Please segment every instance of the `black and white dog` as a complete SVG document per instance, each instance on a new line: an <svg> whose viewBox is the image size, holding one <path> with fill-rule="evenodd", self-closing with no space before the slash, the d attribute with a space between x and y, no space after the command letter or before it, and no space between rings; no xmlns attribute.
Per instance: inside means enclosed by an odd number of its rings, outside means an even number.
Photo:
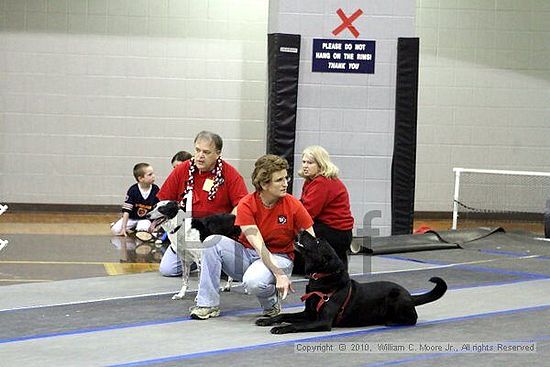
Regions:
<svg viewBox="0 0 550 367"><path fill-rule="evenodd" d="M309 279L305 295L301 297L305 304L305 310L298 313L283 313L271 318L261 318L256 321L257 326L268 326L285 323L285 325L273 327L270 331L274 334L282 334L298 332L323 331L330 331L333 326L352 327L375 325L416 325L417 319L416 306L435 301L444 295L448 287L443 279L434 276L429 280L437 285L427 293L419 295L412 295L403 287L393 282L383 281L364 283L359 283L351 279L343 263L328 242L322 239L317 239L304 230L301 234L296 247L303 255L305 262L305 271Z"/></svg>
<svg viewBox="0 0 550 367"><path fill-rule="evenodd" d="M159 202L147 216L152 222L148 232L154 232L161 226L168 235L172 247L182 262L182 286L179 292L172 297L172 299L181 299L185 296L189 283L189 276L191 268L191 264L195 262L200 270L201 247L200 242L203 242L207 237L213 234L219 234L231 237L237 236L240 232L240 228L234 226L235 216L231 214L219 214L201 218L196 218L191 221L191 227L197 230L199 234L200 241L186 241L183 214L184 212L176 201L163 200ZM228 278L226 285L221 290L228 291L231 289L232 279Z"/></svg>

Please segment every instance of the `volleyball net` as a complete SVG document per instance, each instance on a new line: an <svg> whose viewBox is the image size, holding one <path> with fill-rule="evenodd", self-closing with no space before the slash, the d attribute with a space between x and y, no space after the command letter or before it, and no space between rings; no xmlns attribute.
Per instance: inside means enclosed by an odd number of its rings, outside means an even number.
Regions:
<svg viewBox="0 0 550 367"><path fill-rule="evenodd" d="M500 170L482 169L454 168L455 182L453 202L453 229L468 227L468 223L500 224L510 222L527 222L543 224L546 212L550 211L550 172L544 172Z"/></svg>

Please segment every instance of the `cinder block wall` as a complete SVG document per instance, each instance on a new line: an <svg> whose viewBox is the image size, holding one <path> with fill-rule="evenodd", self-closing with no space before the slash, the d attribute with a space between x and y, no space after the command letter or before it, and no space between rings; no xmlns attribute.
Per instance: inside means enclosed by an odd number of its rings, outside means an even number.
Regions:
<svg viewBox="0 0 550 367"><path fill-rule="evenodd" d="M155 167L161 183L169 172L169 158L179 149L192 149L192 137L202 128L219 132L226 140L225 156L248 178L254 160L265 151L266 41L269 8L269 31L303 34L303 46L299 96L297 153L308 144L324 144L333 156L352 195L353 213L359 224L367 211L380 209L389 214L389 184L394 113L395 47L397 36L420 36L421 45L416 211L450 211L453 185L452 166L549 171L550 60L550 4L546 1L435 1L341 1L241 0L237 1L139 0L0 0L0 202L91 204L119 205L127 186L132 183L131 168L136 161L150 161ZM341 22L334 12L340 7L348 14L361 7L366 13L354 22L361 33L360 38L377 40L376 74L362 77L351 75L322 75L310 72L311 38L332 38L331 31ZM375 219L373 223L388 234L390 217ZM352 38L351 34L342 33L339 37ZM302 183L296 182L297 196Z"/></svg>
<svg viewBox="0 0 550 367"><path fill-rule="evenodd" d="M170 171L169 160L176 151L193 149L192 139L199 130L207 129L220 133L225 141L224 156L249 178L253 161L265 151L266 49L268 0L223 1L211 0L0 0L0 202L82 204L120 204L127 188L134 181L131 170L135 162L146 161L154 165L160 185Z"/></svg>
<svg viewBox="0 0 550 367"><path fill-rule="evenodd" d="M452 168L459 167L550 172L550 34L550 2L543 0L523 1L503 0L455 1L418 0L416 30L421 42L416 201L416 211L451 211L454 182ZM545 204L544 200L538 209L542 211Z"/></svg>
<svg viewBox="0 0 550 367"><path fill-rule="evenodd" d="M283 0L270 2L269 19L269 32L301 34L302 42L298 96L297 136L295 164L298 168L301 163L301 152L307 145L318 144L326 148L341 171L341 178L349 190L353 215L356 221L355 232L364 227L363 219L366 215L373 218L369 224L378 230L374 234L387 235L391 234L391 159L393 152L393 134L394 122L397 37L414 37L415 2L411 0L397 1L298 1ZM359 39L376 41L376 61L374 74L315 73L311 72L312 38L356 39L347 29L335 37L331 32L342 23L336 12L340 7L349 18L358 8L365 13L352 23L360 33ZM300 195L303 180L297 178L295 195ZM381 215L369 216L379 210Z"/></svg>

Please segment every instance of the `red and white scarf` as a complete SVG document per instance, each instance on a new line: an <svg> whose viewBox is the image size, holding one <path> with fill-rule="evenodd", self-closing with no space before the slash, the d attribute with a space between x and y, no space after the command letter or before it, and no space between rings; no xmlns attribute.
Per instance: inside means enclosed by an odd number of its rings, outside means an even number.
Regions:
<svg viewBox="0 0 550 367"><path fill-rule="evenodd" d="M215 198L218 188L224 183L223 172L223 161L221 155L216 160L215 166L211 172L214 176L214 181L212 186L209 191L208 196L208 200L211 201ZM198 171L198 167L195 165L195 161L194 156L191 160L188 173L188 178L184 192L182 196L182 200L180 205L185 211L186 202L185 198L188 193L193 190L194 186L194 174Z"/></svg>

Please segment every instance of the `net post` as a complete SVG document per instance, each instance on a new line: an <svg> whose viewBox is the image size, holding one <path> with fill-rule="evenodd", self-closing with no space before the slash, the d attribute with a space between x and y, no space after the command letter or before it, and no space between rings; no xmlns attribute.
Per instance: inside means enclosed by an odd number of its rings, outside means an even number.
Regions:
<svg viewBox="0 0 550 367"><path fill-rule="evenodd" d="M0 238L0 251L4 249L3 248L10 242L8 240L4 240ZM4 214L4 212L6 212L8 208L8 205L4 205L0 204L0 215Z"/></svg>
<svg viewBox="0 0 550 367"><path fill-rule="evenodd" d="M459 190L460 178L460 174L462 170L461 168L453 168L453 170L455 174L455 183L454 190L453 203L453 207L452 230L456 230L457 228L458 216L458 208Z"/></svg>

